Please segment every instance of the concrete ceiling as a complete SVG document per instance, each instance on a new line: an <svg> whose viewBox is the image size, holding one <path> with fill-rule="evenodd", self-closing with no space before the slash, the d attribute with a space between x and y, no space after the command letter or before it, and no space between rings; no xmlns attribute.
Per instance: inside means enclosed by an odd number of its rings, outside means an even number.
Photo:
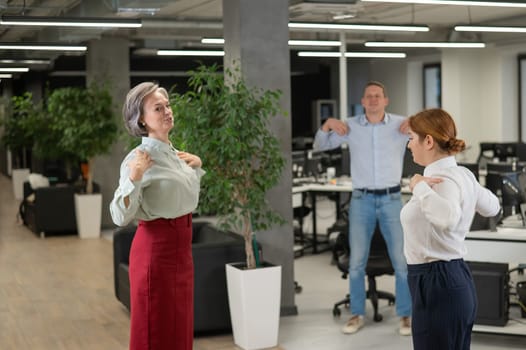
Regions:
<svg viewBox="0 0 526 350"><path fill-rule="evenodd" d="M48 29L33 27L0 26L0 42L40 41L62 43L81 43L105 36L129 37L131 47L138 52L148 52L148 49L201 47L200 41L201 37L222 37L222 0L69 0L0 0L0 15L91 17L118 17L139 18L143 19L143 27L138 29L121 29L115 30L60 28ZM377 40L394 41L398 40L447 41L468 41L481 40L490 45L504 45L526 42L526 34L503 34L459 33L452 30L455 24L526 25L526 9L508 8L401 4L362 2L358 0L313 3L308 0L290 0L289 21L306 22L362 23L395 24L415 24L428 25L432 30L427 33L409 34L376 32L347 32L346 36L349 47L363 49L363 42L367 40ZM290 31L290 39L329 39L338 40L338 33L326 31ZM34 53L0 51L0 57L44 57L55 58L56 54L44 52ZM333 20L334 15L353 14L355 18L342 20ZM404 49L410 56L412 51Z"/></svg>

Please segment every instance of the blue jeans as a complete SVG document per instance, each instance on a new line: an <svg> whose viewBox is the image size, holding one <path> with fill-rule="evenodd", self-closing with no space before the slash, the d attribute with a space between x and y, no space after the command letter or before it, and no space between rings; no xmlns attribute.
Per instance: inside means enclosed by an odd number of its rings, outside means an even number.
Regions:
<svg viewBox="0 0 526 350"><path fill-rule="evenodd" d="M377 195L358 190L354 190L352 194L351 203L349 211L349 242L351 249L349 272L350 284L351 315L364 315L366 295L365 284L365 270L369 254L371 240L377 221L387 246L389 254L395 273L396 314L401 317L411 315L411 301L407 278L407 265L403 251L403 233L400 221L400 212L402 207L401 192L382 195Z"/></svg>

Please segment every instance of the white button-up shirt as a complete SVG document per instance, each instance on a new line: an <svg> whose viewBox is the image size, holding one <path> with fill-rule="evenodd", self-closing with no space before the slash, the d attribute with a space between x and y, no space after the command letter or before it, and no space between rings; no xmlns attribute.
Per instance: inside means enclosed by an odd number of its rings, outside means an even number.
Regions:
<svg viewBox="0 0 526 350"><path fill-rule="evenodd" d="M403 208L401 212L401 218L404 234L404 251L408 264L420 264L439 260L446 261L463 258L467 252L464 241L476 211L483 216L496 216L501 208L498 198L490 191L480 185L472 173L466 167L458 166L454 157L450 156L429 164L424 171L424 176L443 178L442 182L431 187L424 181L419 182L413 189L413 194L410 200Z"/></svg>
<svg viewBox="0 0 526 350"><path fill-rule="evenodd" d="M193 211L197 208L200 185L200 178L205 173L201 168L193 169L177 156L177 150L170 145L153 138L143 137L142 143L138 148L149 153L153 162L152 167L147 170L140 181L132 182L129 177L130 169L127 165L129 161L135 157L135 150L130 151L121 164L119 185L110 204L110 210L113 222L119 226L124 226L135 219L148 221L160 218L176 218ZM129 197L129 205L126 209L124 197Z"/></svg>

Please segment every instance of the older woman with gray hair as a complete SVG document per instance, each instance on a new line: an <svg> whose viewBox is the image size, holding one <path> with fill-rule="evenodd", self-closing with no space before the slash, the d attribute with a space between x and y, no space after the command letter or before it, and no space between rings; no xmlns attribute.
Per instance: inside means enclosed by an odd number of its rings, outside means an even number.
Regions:
<svg viewBox="0 0 526 350"><path fill-rule="evenodd" d="M138 226L130 252L129 264L131 311L130 349L158 349L191 350L193 341L193 265L191 245L192 235L192 213L197 207L201 177L204 173L201 160L198 156L175 149L169 140L169 132L175 125L167 91L155 83L144 82L131 89L127 95L123 110L125 127L132 136L142 137L142 143L128 154L121 163L119 184L109 208L114 224L124 226L137 219Z"/></svg>

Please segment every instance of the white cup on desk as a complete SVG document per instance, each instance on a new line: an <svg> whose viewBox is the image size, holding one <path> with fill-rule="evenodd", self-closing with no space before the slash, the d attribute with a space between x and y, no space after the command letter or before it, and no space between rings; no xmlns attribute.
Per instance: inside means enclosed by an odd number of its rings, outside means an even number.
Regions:
<svg viewBox="0 0 526 350"><path fill-rule="evenodd" d="M329 182L335 178L336 174L336 169L333 167L328 167L327 170L327 181Z"/></svg>

